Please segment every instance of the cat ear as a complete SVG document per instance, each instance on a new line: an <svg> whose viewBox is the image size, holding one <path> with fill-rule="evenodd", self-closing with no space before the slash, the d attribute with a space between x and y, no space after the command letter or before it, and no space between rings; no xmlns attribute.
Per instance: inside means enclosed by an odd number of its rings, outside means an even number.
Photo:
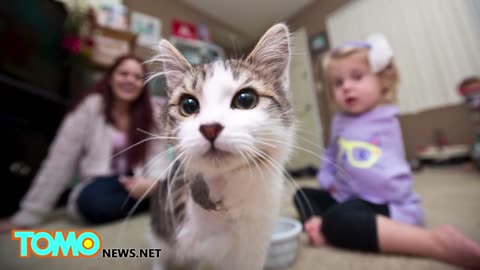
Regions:
<svg viewBox="0 0 480 270"><path fill-rule="evenodd" d="M173 90L182 80L186 76L184 75L192 70L192 66L185 58L168 40L162 39L159 44L157 48L158 53L155 57L155 61L160 61L163 65L163 70L162 74L166 75L168 90L169 92Z"/></svg>
<svg viewBox="0 0 480 270"><path fill-rule="evenodd" d="M267 31L247 58L247 61L255 65L260 67L261 70L265 70L266 73L271 74L276 78L278 78L288 82L288 77L290 57L290 35L287 25L280 23L273 26Z"/></svg>

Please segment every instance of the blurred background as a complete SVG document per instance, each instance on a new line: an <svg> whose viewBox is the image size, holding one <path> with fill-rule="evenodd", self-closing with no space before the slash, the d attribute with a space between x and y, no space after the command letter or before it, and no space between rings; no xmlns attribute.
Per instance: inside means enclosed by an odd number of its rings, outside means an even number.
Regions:
<svg viewBox="0 0 480 270"><path fill-rule="evenodd" d="M170 40L192 64L202 64L218 58L238 57L248 54L265 30L276 22L286 22L294 33L291 39L294 43L291 66L291 90L293 94L295 112L301 124L299 145L320 155L328 137L330 120L333 113L327 101L320 65L322 58L327 50L347 40L363 39L370 33L381 32L385 34L394 48L401 77L399 104L407 157L417 172L427 167L459 165L471 179L480 180L476 167L480 169L480 0L424 0L420 1L346 0L154 0L17 0L0 2L0 122L2 131L1 150L1 180L8 185L0 189L0 217L10 216L18 207L18 202L28 187L46 153L66 109L71 102L97 80L116 56L130 51L147 60L154 54L153 48L161 38ZM320 164L318 157L297 151L287 168L294 177L314 176ZM149 82L154 95L165 96L165 81L161 77ZM480 230L479 219L467 221ZM321 147L314 147L306 141L314 142Z"/></svg>
<svg viewBox="0 0 480 270"><path fill-rule="evenodd" d="M227 1L205 0L200 1L144 0L22 0L11 2L3 1L0 5L0 85L2 89L0 120L6 139L2 140L1 177L16 187L6 191L19 199L28 186L47 150L67 106L79 95L95 82L115 57L130 51L148 60L154 53L153 48L161 38L169 39L194 65L208 62L217 58L238 57L248 54L264 31L275 22L286 22L294 33L291 75L292 89L297 117L302 125L299 146L310 150L307 140L324 146L328 137L330 120L332 113L326 99L320 64L324 53L331 47L351 39L362 39L370 33L383 32L394 46L401 77L399 104L402 114L400 118L405 138L407 157L417 169L424 163L472 160L478 164L480 150L478 126L478 78L480 71L480 1L467 0L455 1L388 1L309 0L291 1L263 0ZM319 164L317 156L297 152L288 167L293 175L314 175ZM162 77L149 82L155 95L165 96L165 81ZM469 91L460 91L460 83L470 78ZM16 206L2 208L2 216L11 213ZM316 154L321 154L320 149L315 149Z"/></svg>

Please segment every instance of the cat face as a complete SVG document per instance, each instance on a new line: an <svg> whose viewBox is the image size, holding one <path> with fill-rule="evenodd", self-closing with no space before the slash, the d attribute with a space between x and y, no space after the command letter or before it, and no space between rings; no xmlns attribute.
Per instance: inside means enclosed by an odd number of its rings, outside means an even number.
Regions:
<svg viewBox="0 0 480 270"><path fill-rule="evenodd" d="M290 48L288 28L284 25L278 24L269 29L246 59L219 61L195 67L191 66L179 52L167 41L161 41L157 58L163 62L167 79L169 100L166 118L166 130L169 136L177 137L171 142L176 148L177 155L187 169L209 173L223 173L248 166L282 166L288 155L292 138L293 114L288 95L288 69Z"/></svg>

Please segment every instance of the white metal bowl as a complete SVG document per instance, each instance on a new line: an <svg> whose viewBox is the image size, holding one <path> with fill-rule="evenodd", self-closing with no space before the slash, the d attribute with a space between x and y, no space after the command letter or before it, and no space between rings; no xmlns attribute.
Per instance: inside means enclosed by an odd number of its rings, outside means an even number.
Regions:
<svg viewBox="0 0 480 270"><path fill-rule="evenodd" d="M272 270L285 268L293 264L297 256L299 247L299 235L302 230L302 226L300 222L294 219L283 217L277 219L274 225L270 244L264 269Z"/></svg>

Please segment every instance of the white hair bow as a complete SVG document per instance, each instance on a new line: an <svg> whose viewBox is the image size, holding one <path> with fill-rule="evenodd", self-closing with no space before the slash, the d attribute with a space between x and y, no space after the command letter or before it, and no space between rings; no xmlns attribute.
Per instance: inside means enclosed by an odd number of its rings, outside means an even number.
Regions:
<svg viewBox="0 0 480 270"><path fill-rule="evenodd" d="M376 33L368 36L365 42L370 46L368 56L369 63L371 68L374 73L377 73L383 70L391 63L393 56L393 50L391 46L384 35L380 33Z"/></svg>
<svg viewBox="0 0 480 270"><path fill-rule="evenodd" d="M358 47L361 48L365 48L369 50L368 54L368 58L369 64L373 72L377 73L383 70L391 63L393 56L393 50L391 46L384 35L380 33L376 33L368 36L366 41L352 41L346 42L342 44L334 49L335 50L348 46Z"/></svg>

